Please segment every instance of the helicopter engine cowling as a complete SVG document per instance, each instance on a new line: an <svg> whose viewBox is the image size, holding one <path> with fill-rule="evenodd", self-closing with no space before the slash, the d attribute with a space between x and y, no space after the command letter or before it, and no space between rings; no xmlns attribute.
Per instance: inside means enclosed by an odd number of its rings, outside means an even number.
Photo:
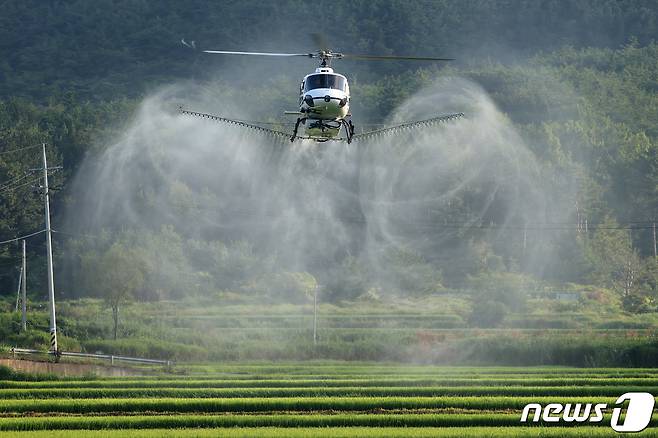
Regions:
<svg viewBox="0 0 658 438"><path fill-rule="evenodd" d="M349 113L349 97L344 91L335 89L325 88L316 88L318 89L309 90L305 92L301 100L300 110L313 118L330 119L344 118Z"/></svg>

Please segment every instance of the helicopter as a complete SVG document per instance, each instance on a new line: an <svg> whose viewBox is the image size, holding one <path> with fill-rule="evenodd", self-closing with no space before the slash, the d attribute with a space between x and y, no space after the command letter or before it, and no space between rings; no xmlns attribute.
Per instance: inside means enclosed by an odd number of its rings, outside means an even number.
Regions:
<svg viewBox="0 0 658 438"><path fill-rule="evenodd" d="M231 119L209 114L191 111L180 108L181 113L237 125L288 138L292 142L298 139L308 139L320 142L332 140L345 141L349 144L356 139L362 139L395 132L421 126L428 126L462 117L463 113L448 114L418 121L414 121L377 130L355 134L355 127L351 120L350 105L350 90L347 78L331 69L331 61L337 59L378 60L448 61L455 60L451 58L382 55L360 55L337 52L327 49L322 49L315 52L303 53L248 52L240 51L212 50L203 50L204 53L212 54L279 57L305 57L320 60L319 66L315 70L304 77L299 86L299 109L295 111L284 111L285 115L297 116L292 135L245 121ZM182 45L192 48L196 48L195 44L181 40ZM299 135L300 125L304 126L304 135ZM340 137L341 129L345 132L345 137Z"/></svg>

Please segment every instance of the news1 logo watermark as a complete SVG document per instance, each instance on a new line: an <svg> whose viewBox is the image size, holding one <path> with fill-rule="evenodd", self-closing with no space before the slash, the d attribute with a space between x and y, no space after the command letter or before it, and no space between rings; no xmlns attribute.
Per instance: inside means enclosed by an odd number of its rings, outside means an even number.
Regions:
<svg viewBox="0 0 658 438"><path fill-rule="evenodd" d="M604 415L608 406L604 404L579 403L573 404L550 403L543 407L536 403L530 403L524 407L521 417L521 423L542 421L546 423L573 422L582 423L586 422L597 423L604 420ZM624 418L622 420L623 407L613 407L610 425L615 432L639 432L645 429L650 423L655 402L654 396L650 393L630 392L622 395L616 400L615 405L622 405L628 400Z"/></svg>

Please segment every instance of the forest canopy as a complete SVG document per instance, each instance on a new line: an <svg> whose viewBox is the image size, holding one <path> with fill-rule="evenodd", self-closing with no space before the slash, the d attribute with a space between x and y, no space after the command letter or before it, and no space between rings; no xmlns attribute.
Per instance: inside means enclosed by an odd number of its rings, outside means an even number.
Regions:
<svg viewBox="0 0 658 438"><path fill-rule="evenodd" d="M317 282L325 284L333 301L390 293L420 296L452 290L472 290L493 283L513 295L523 288L592 284L615 291L631 311L654 310L658 286L654 226L658 208L658 43L658 7L655 1L463 1L277 2L196 0L187 2L96 1L4 2L0 24L0 241L41 229L43 214L40 196L23 176L40 163L34 149L8 154L2 152L47 142L50 162L64 169L52 177L56 190L53 204L58 276L58 294L67 297L111 295L101 272L107 260L132 259L131 298L140 300L179 299L189 296L223 293L276 297L302 303ZM241 235L196 233L162 219L146 230L136 226L108 227L101 230L64 228L84 200L71 184L86 158L99 156L122 135L148 96L173 83L199 83L216 98L237 99L264 119L277 119L283 110L294 108L299 79L314 66L306 61L290 65L206 57L179 44L183 37L200 47L234 50L312 51L314 46L303 25L325 16L324 28L336 50L368 54L438 55L459 58L450 65L351 63L337 65L350 79L355 119L364 123L382 123L411 96L442 78L463 78L481 86L529 148L539 166L537 174L551 186L564 226L532 242L533 223L498 223L494 211L487 225L502 227L495 240L487 229L457 230L447 241L460 240L460 245L385 248L380 256L387 264L386 274L374 269L357 249L315 261L324 268L322 274L301 272L277 262L277 252ZM203 213L198 202L216 202L210 194L192 194L189 182L178 180L167 187L165 203L209 221L216 212ZM434 224L445 224L481 210L484 201L475 187L427 220ZM18 245L0 246L0 289L5 296L15 293ZM33 291L44 281L42 242L29 242ZM555 255L540 267L526 261L527 244ZM143 206L164 202L145 186L137 188ZM486 298L511 306L524 300L491 295ZM259 82L252 80L264 65L273 72ZM446 238L430 230L424 233L427 240Z"/></svg>

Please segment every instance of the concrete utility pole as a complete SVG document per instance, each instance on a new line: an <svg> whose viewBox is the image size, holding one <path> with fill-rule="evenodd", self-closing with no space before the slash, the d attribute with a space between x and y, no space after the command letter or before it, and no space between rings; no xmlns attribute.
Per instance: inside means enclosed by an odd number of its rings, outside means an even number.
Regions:
<svg viewBox="0 0 658 438"><path fill-rule="evenodd" d="M653 228L653 255L654 257L658 257L658 246L656 246L656 220L655 222L654 220L652 230Z"/></svg>
<svg viewBox="0 0 658 438"><path fill-rule="evenodd" d="M18 312L21 296L22 275L22 267L19 272L19 276L17 290L16 301L15 308L15 312Z"/></svg>
<svg viewBox="0 0 658 438"><path fill-rule="evenodd" d="M21 308L22 314L21 323L22 331L27 331L26 306L26 242L23 238L22 243L22 258L21 281L21 302L22 300Z"/></svg>
<svg viewBox="0 0 658 438"><path fill-rule="evenodd" d="M317 297L319 285L316 284L315 288L314 289L314 306L313 327L313 342L314 346L317 345Z"/></svg>
<svg viewBox="0 0 658 438"><path fill-rule="evenodd" d="M45 208L45 217L47 257L48 290L50 313L50 341L51 347L50 351L55 354L58 354L57 334L55 308L54 282L53 273L52 239L51 232L49 197L48 174L48 170L46 152L46 146L44 142L42 145L43 169L44 190Z"/></svg>

